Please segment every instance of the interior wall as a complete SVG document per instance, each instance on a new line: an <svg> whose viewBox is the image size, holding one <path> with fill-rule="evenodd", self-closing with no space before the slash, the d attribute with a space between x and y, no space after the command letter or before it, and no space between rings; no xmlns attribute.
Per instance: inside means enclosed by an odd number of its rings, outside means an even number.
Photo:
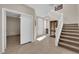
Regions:
<svg viewBox="0 0 79 59"><path fill-rule="evenodd" d="M78 25L79 23L79 4L77 4L78 12Z"/></svg>
<svg viewBox="0 0 79 59"><path fill-rule="evenodd" d="M63 9L62 9L55 11L55 7L59 5L60 4L54 4L50 10L49 14L50 20L51 21L55 20L59 20L61 16L62 12L63 14Z"/></svg>
<svg viewBox="0 0 79 59"><path fill-rule="evenodd" d="M63 7L64 20L64 23L68 24L73 23L78 23L78 12L77 5L75 4L65 4L63 5L64 9Z"/></svg>
<svg viewBox="0 0 79 59"><path fill-rule="evenodd" d="M6 25L7 31L7 36L18 35L20 35L20 18L14 17L7 17L7 27Z"/></svg>
<svg viewBox="0 0 79 59"><path fill-rule="evenodd" d="M2 8L5 8L14 10L28 14L32 15L33 17L33 24L34 22L33 27L35 24L35 10L33 8L26 6L22 4L0 4L0 54L2 51ZM34 31L34 27L33 30ZM34 32L32 33L34 34Z"/></svg>
<svg viewBox="0 0 79 59"><path fill-rule="evenodd" d="M2 19L1 21L2 14L0 10L0 54L2 50L1 51L2 47L2 41L1 43L2 39L1 41L2 37L2 24L1 26L2 22L1 23Z"/></svg>
<svg viewBox="0 0 79 59"><path fill-rule="evenodd" d="M46 34L47 24L47 20L44 19L44 34Z"/></svg>
<svg viewBox="0 0 79 59"><path fill-rule="evenodd" d="M72 24L72 23L78 23L78 19L79 19L78 14L79 14L79 5L78 4L63 4L63 9L60 10L56 12L60 12L60 13L63 13L63 18L64 18L64 24ZM54 6L53 6L53 9L54 9ZM53 15L56 15L53 13ZM53 11L54 12L54 11Z"/></svg>
<svg viewBox="0 0 79 59"><path fill-rule="evenodd" d="M44 19L39 17L37 19L37 36L43 35L44 33Z"/></svg>

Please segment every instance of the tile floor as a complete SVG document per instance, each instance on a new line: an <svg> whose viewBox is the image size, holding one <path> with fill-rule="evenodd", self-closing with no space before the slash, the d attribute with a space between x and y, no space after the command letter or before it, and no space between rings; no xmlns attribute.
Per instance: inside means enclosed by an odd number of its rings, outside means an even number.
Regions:
<svg viewBox="0 0 79 59"><path fill-rule="evenodd" d="M37 40L34 42L26 44L20 45L19 41L20 43L19 38L20 40L19 36L11 36L7 38L7 48L4 54L76 54L76 53L67 49L60 47L55 47L55 39L51 37L48 37L48 36L42 40L38 41L40 40Z"/></svg>

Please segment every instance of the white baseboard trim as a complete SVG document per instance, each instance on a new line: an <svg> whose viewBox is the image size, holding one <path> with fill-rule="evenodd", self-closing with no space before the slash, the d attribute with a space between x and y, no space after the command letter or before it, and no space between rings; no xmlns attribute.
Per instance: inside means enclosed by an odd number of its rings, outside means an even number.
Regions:
<svg viewBox="0 0 79 59"><path fill-rule="evenodd" d="M17 34L15 35L6 35L9 36L16 36L21 34Z"/></svg>

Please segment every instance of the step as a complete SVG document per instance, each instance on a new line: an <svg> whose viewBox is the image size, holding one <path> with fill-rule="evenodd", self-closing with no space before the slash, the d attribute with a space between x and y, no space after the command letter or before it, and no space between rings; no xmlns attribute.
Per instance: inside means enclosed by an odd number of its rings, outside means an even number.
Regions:
<svg viewBox="0 0 79 59"><path fill-rule="evenodd" d="M78 47L79 45L79 41L75 41L66 39L60 39L60 41L65 43L73 45Z"/></svg>
<svg viewBox="0 0 79 59"><path fill-rule="evenodd" d="M63 25L63 27L78 27L78 25Z"/></svg>
<svg viewBox="0 0 79 59"><path fill-rule="evenodd" d="M78 29L79 29L79 27L63 27L63 29L75 29L73 28Z"/></svg>
<svg viewBox="0 0 79 59"><path fill-rule="evenodd" d="M65 29L71 29L69 28L75 29L73 28L78 29L79 29L79 27L62 27Z"/></svg>
<svg viewBox="0 0 79 59"><path fill-rule="evenodd" d="M72 27L79 27L78 25L73 26L73 25L70 27L74 28ZM63 27L68 27L69 29L70 26L64 26L63 24Z"/></svg>
<svg viewBox="0 0 79 59"><path fill-rule="evenodd" d="M79 30L79 28L63 28L63 30Z"/></svg>
<svg viewBox="0 0 79 59"><path fill-rule="evenodd" d="M63 24L66 25L79 25L76 23L72 23L74 24Z"/></svg>
<svg viewBox="0 0 79 59"><path fill-rule="evenodd" d="M79 53L79 47L78 47L68 44L61 42L59 42L59 46L61 46L65 48L69 49L78 53Z"/></svg>
<svg viewBox="0 0 79 59"><path fill-rule="evenodd" d="M75 36L79 37L79 33L75 33L71 32L72 33L68 32L63 32L60 34L64 35Z"/></svg>
<svg viewBox="0 0 79 59"><path fill-rule="evenodd" d="M65 35L61 35L60 38L63 38L76 41L79 41L79 37L71 36Z"/></svg>
<svg viewBox="0 0 79 59"><path fill-rule="evenodd" d="M78 24L62 24L65 26L78 26Z"/></svg>
<svg viewBox="0 0 79 59"><path fill-rule="evenodd" d="M79 30L71 30L63 29L62 32L68 32L79 33Z"/></svg>
<svg viewBox="0 0 79 59"><path fill-rule="evenodd" d="M78 27L78 25L62 25L65 27Z"/></svg>
<svg viewBox="0 0 79 59"><path fill-rule="evenodd" d="M63 26L63 28L75 28L73 27L78 28L79 28L79 26Z"/></svg>

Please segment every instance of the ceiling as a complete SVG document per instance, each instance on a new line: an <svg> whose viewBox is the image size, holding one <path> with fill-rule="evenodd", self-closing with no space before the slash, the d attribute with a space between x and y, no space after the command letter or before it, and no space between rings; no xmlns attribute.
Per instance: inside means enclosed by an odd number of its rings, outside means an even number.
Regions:
<svg viewBox="0 0 79 59"><path fill-rule="evenodd" d="M36 16L44 17L49 15L48 14L50 10L53 6L53 4L25 4L29 6L30 8L31 6L34 10L35 8Z"/></svg>
<svg viewBox="0 0 79 59"><path fill-rule="evenodd" d="M43 17L47 17L48 15L48 14L53 6L53 4L24 4L27 5L32 8L35 9L36 15L37 16ZM7 12L7 16L15 17L19 17L21 15L18 14Z"/></svg>

